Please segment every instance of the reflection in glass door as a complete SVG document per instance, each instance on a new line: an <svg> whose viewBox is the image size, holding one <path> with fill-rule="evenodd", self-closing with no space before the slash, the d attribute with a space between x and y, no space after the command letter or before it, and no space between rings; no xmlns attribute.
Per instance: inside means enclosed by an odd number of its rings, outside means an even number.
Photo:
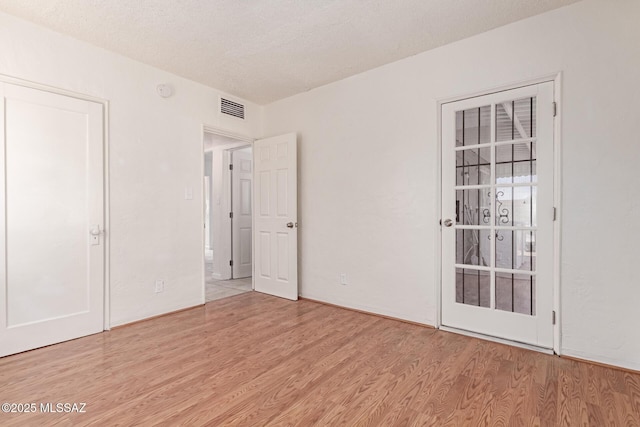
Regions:
<svg viewBox="0 0 640 427"><path fill-rule="evenodd" d="M552 115L553 83L535 85L447 104L442 106L442 205L443 231L442 324L449 326L546 347L552 347L553 331L551 322L553 254L553 119Z"/></svg>

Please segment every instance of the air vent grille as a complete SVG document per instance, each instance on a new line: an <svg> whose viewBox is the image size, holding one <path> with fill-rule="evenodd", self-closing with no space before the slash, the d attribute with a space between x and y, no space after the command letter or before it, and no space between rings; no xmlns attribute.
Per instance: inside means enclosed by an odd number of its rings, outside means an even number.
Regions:
<svg viewBox="0 0 640 427"><path fill-rule="evenodd" d="M245 109L244 105L221 97L221 102L220 106L221 110L220 109L221 113L233 116L241 119L245 119Z"/></svg>

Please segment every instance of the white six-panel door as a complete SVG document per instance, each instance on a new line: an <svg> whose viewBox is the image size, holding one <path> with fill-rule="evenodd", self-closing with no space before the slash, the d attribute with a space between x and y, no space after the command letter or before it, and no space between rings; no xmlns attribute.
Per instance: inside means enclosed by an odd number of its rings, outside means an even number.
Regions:
<svg viewBox="0 0 640 427"><path fill-rule="evenodd" d="M547 348L553 347L553 293L554 233L553 229L554 209L553 83L548 82L444 104L442 111L442 325Z"/></svg>
<svg viewBox="0 0 640 427"><path fill-rule="evenodd" d="M103 118L102 105L74 98L0 82L0 357L102 331L104 293Z"/></svg>
<svg viewBox="0 0 640 427"><path fill-rule="evenodd" d="M294 300L298 299L297 248L297 172L296 134L289 134L260 140L254 142L254 174L255 202L254 239L255 245L254 286L256 291Z"/></svg>
<svg viewBox="0 0 640 427"><path fill-rule="evenodd" d="M234 279L249 277L252 275L252 208L251 204L252 196L252 151L243 149L232 152L232 162L233 166L232 175L232 211L233 215L232 222L232 257L233 263L232 270Z"/></svg>

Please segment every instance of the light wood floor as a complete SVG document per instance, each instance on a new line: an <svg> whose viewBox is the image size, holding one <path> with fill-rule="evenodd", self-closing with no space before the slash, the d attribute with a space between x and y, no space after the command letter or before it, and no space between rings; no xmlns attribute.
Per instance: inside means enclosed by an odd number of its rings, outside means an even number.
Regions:
<svg viewBox="0 0 640 427"><path fill-rule="evenodd" d="M0 414L0 425L155 425L344 425L348 426L469 425L564 425L623 426L640 425L640 375L568 360L306 301L292 302L251 292L210 303L204 306L73 341L0 359L0 402L87 402L85 414Z"/></svg>

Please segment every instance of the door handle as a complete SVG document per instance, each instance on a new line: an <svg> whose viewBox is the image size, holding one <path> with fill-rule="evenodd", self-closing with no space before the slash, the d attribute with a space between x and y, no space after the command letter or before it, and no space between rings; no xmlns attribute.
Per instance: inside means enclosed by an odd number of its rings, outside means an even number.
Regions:
<svg viewBox="0 0 640 427"><path fill-rule="evenodd" d="M443 221L443 225L446 227L451 227L453 223L451 219L446 219Z"/></svg>
<svg viewBox="0 0 640 427"><path fill-rule="evenodd" d="M293 228L294 227L294 223L293 222L289 222L285 225L289 228Z"/></svg>
<svg viewBox="0 0 640 427"><path fill-rule="evenodd" d="M100 245L100 236L103 232L105 230L101 229L100 225L93 225L90 230L89 232L91 236L90 241L91 241L91 245L94 246Z"/></svg>

